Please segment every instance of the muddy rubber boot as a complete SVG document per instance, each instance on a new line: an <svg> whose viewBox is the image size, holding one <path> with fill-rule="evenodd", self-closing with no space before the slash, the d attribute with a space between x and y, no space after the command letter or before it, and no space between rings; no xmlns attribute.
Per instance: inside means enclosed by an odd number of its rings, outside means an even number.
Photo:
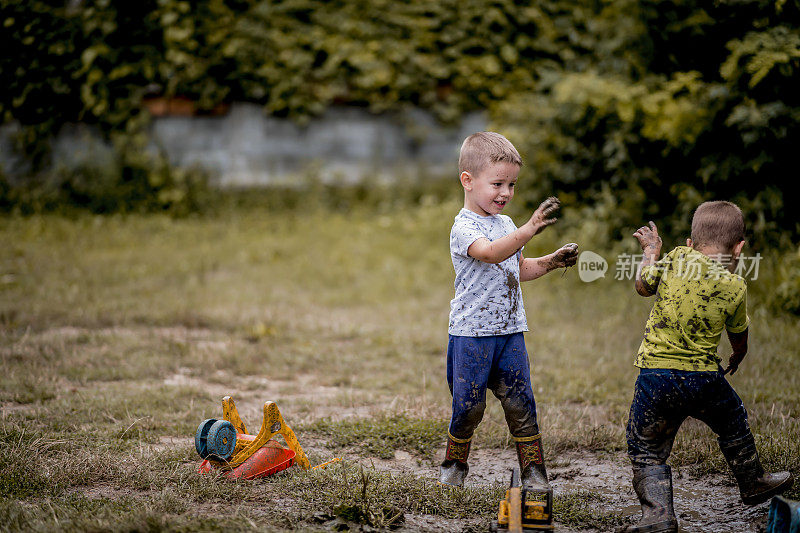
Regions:
<svg viewBox="0 0 800 533"><path fill-rule="evenodd" d="M543 453L540 433L532 437L515 438L516 450L520 468L520 472L522 487L529 490L540 490L545 491L551 489L547 476L546 469L544 464Z"/></svg>
<svg viewBox="0 0 800 533"><path fill-rule="evenodd" d="M448 432L448 441L446 455L444 460L441 464L440 469L439 483L455 486L462 486L469 470L467 462L471 443L471 439L457 439L453 437Z"/></svg>
<svg viewBox="0 0 800 533"><path fill-rule="evenodd" d="M733 473L739 487L742 500L745 505L755 505L769 500L772 496L783 493L793 485L793 475L787 471L775 473L766 473L761 465L753 436L750 434L742 438L727 442L719 441L720 447L727 462Z"/></svg>
<svg viewBox="0 0 800 533"><path fill-rule="evenodd" d="M642 517L639 523L617 530L621 533L676 533L678 529L678 523L674 513L671 468L667 465L654 465L641 468L634 467L633 486L641 505L642 511Z"/></svg>

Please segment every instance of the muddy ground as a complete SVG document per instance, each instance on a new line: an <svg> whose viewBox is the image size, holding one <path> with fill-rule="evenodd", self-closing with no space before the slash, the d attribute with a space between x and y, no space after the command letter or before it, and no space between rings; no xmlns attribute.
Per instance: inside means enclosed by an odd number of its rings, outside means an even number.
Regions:
<svg viewBox="0 0 800 533"><path fill-rule="evenodd" d="M769 503L751 507L743 504L731 477L717 474L697 477L684 468L673 470L675 511L682 533L755 533L765 531ZM640 508L632 488L630 464L624 454L572 453L547 458L548 472L556 495L581 491L602 494L605 506L597 511L619 513L634 520L640 516ZM401 450L396 451L394 460L364 457L355 450L333 452L323 441L300 437L301 443L307 451L357 460L381 470L408 473L434 480L438 475L438 464ZM337 392L335 388L314 386L309 383L284 383L264 380L257 392L242 392L237 403L244 421L261 419L256 398L283 393L282 399L289 402L313 398L315 403ZM505 486L509 483L510 468L517 463L514 449L482 449L473 447L470 457L470 472L466 484L473 486L499 484ZM459 532L475 526L477 522L407 514L404 527L400 531L428 531ZM218 384L210 383L178 373L165 379L165 384L194 384L215 392L222 397L228 389ZM369 410L363 408L339 409L321 414L325 416L352 417L369 416ZM577 529L556 523L556 530L566 533L593 531L597 529ZM191 439L167 439L193 447ZM442 446L435 457L443 457L446 450Z"/></svg>
<svg viewBox="0 0 800 533"><path fill-rule="evenodd" d="M765 531L769 503L751 507L742 504L737 489L726 476L716 475L699 478L677 468L673 473L675 508L682 533L755 533ZM640 510L630 483L632 477L626 457L608 454L570 453L549 460L548 473L556 495L584 491L602 494L605 505L597 511L620 513L633 519L639 516ZM467 484L473 486L498 484L503 485L509 483L510 469L517 461L512 449L474 449L470 458L470 471ZM360 461L365 465L392 472L412 473L417 476L432 479L437 476L439 466L405 451L397 451L393 460L360 457L354 452L340 451L337 456ZM404 527L399 530L404 532L421 531L459 532L476 526L480 521L442 519L438 517L406 514ZM330 450L322 442L306 439L305 451L329 454ZM556 521L556 530L565 533L595 531L599 530L566 527ZM191 439L166 438L164 443L193 446ZM444 456L443 447L436 456Z"/></svg>
<svg viewBox="0 0 800 533"><path fill-rule="evenodd" d="M682 532L746 533L763 531L765 527L768 503L753 507L744 506L740 500L737 488L724 476L710 476L702 479L677 471L674 475L674 489L675 507ZM630 468L626 458L609 455L583 454L570 454L549 460L550 466L548 473L556 495L577 491L589 491L602 494L608 505L602 510L620 512L625 516L638 517L640 512L631 484ZM467 483L473 485L498 483L507 485L509 478L509 468L517 462L513 450L485 449L472 450L470 461L470 472ZM433 478L437 473L436 465L420 464L410 453L396 452L395 460L370 460L377 468L399 471L413 472L418 475ZM461 525L454 520L452 524L441 524L444 531L460 531ZM557 530L564 532L593 530L571 529L558 525Z"/></svg>

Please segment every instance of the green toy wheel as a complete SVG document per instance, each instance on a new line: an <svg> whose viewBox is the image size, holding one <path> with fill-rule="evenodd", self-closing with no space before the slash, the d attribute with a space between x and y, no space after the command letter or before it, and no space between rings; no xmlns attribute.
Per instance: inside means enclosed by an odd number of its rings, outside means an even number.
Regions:
<svg viewBox="0 0 800 533"><path fill-rule="evenodd" d="M211 425L206 438L206 448L208 452L208 458L218 461L228 461L233 455L237 439L237 433L235 428L232 423L226 420L218 420Z"/></svg>
<svg viewBox="0 0 800 533"><path fill-rule="evenodd" d="M205 419L198 427L195 436L195 445L197 453L204 459L208 458L209 453L207 445L207 439L209 431L214 424L219 421L216 419Z"/></svg>

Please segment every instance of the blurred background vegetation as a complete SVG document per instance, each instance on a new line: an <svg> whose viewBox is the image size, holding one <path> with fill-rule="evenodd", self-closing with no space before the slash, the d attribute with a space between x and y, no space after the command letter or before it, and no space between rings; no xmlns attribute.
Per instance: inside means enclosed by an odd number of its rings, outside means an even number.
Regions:
<svg viewBox="0 0 800 533"><path fill-rule="evenodd" d="M565 219L598 246L612 246L646 219L658 220L664 234L674 239L687 234L691 211L704 199L730 199L742 206L748 220L750 250L767 255L774 306L800 314L800 210L792 206L790 191L799 174L792 158L800 137L800 0L617 0L551 0L532 3L507 0L405 0L225 0L112 2L108 0L0 0L0 47L9 52L0 56L0 112L4 123L19 123L14 146L27 165L24 180L0 175L0 211L21 213L81 210L97 212L165 211L182 216L215 207L206 177L198 171L172 167L164 155L148 150L146 97L189 98L202 114L230 102L256 102L270 114L305 122L334 105L363 106L376 113L414 108L428 109L444 123L455 123L465 112L486 110L493 128L507 135L519 147L532 178L521 191L517 208L531 208L545 195L558 194L569 209ZM91 123L113 147L115 156L110 163L65 171L51 165L50 141L64 124ZM392 192L375 192L363 185L323 190L322 202L339 209L363 198L395 198ZM413 201L431 197L422 191L404 195Z"/></svg>

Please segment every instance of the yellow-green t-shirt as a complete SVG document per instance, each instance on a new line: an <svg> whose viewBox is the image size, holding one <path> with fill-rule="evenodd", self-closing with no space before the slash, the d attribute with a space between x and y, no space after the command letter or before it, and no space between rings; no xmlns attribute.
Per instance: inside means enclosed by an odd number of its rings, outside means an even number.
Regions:
<svg viewBox="0 0 800 533"><path fill-rule="evenodd" d="M715 371L719 369L720 357L716 353L723 329L736 334L748 329L749 321L746 308L746 282L741 276L731 273L720 263L689 247L680 246L670 252L655 264L642 268L641 280L656 292L655 301L645 328L644 339L639 349L635 364L638 368L656 368L699 371Z"/></svg>

